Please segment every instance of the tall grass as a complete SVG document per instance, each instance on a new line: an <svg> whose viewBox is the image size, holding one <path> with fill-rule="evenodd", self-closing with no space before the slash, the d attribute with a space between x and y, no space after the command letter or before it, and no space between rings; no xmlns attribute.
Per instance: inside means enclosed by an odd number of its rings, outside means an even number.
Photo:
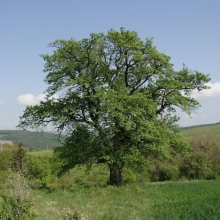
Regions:
<svg viewBox="0 0 220 220"><path fill-rule="evenodd" d="M190 182L177 182L155 183L148 183L129 185L121 187L111 187L99 188L95 187L89 188L79 188L72 192L68 191L57 191L50 193L46 191L35 191L35 208L39 214L39 219L46 220L55 220L61 219L67 213L73 213L76 211L83 214L87 219L96 220L130 220L163 219L188 219L220 219L220 181L194 181Z"/></svg>
<svg viewBox="0 0 220 220"><path fill-rule="evenodd" d="M193 182L177 183L168 183L162 186L158 185L154 188L154 195L155 197L151 199L153 211L152 215L153 219L159 219L163 220L170 219L194 219L192 220L199 219L197 220L206 219L220 219L220 181L191 181Z"/></svg>

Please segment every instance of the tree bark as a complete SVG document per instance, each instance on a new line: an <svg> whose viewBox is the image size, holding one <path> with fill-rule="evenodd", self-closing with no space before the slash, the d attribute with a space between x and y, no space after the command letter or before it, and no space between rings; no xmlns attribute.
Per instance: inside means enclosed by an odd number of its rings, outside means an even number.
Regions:
<svg viewBox="0 0 220 220"><path fill-rule="evenodd" d="M110 185L117 186L123 185L122 184L122 172L123 166L120 166L116 164L111 164L110 166L109 164L110 172Z"/></svg>

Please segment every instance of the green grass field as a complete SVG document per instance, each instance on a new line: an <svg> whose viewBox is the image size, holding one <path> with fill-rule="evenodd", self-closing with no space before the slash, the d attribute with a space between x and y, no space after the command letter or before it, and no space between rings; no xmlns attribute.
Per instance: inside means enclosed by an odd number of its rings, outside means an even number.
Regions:
<svg viewBox="0 0 220 220"><path fill-rule="evenodd" d="M53 150L49 149L50 150L41 150L28 152L28 154L36 156L49 156L53 154Z"/></svg>
<svg viewBox="0 0 220 220"><path fill-rule="evenodd" d="M39 220L55 220L61 219L67 213L73 213L76 211L86 217L85 219L94 220L145 220L150 219L173 220L184 219L188 220L215 219L220 219L220 181L216 180L214 181L202 181L180 182L148 183L129 185L121 187L92 188L88 189L84 188L79 189L72 192L66 191L56 191L52 193L48 193L47 191L34 191L35 199L34 198L35 208L39 214Z"/></svg>
<svg viewBox="0 0 220 220"><path fill-rule="evenodd" d="M39 132L35 132L19 130L0 130L0 140L7 140L11 141L16 144L22 142L25 147L29 149L29 148L40 149L50 149L54 147L55 146L59 146L61 141L63 140L63 136L60 137L60 142L58 139L58 135L56 135L52 133L44 132L45 133Z"/></svg>
<svg viewBox="0 0 220 220"><path fill-rule="evenodd" d="M220 219L220 180L206 180L179 182L138 183L117 187L107 186L103 188L92 186L93 179L89 186L81 183L88 183L93 178L100 176L104 178L108 178L108 169L104 166L93 166L89 175L85 175L86 170L85 167L75 167L71 172L64 175L62 182L64 185L73 184L66 190L61 190L61 188L50 190L45 189L41 190L37 188L33 190L34 203L34 209L37 211L39 220L59 220L63 219L94 220L158 220L190 220L199 219L216 220ZM198 132L209 133L220 137L220 124L203 127L198 127L181 131L185 138L189 140ZM48 156L52 155L52 150L28 151L29 154L37 156ZM74 214L76 211L81 218L63 218L67 213Z"/></svg>
<svg viewBox="0 0 220 220"><path fill-rule="evenodd" d="M214 124L212 125L199 127L193 128L190 129L190 128L183 130L181 130L181 132L186 139L189 140L194 134L198 132L203 133L208 133L219 136L220 138L220 124Z"/></svg>

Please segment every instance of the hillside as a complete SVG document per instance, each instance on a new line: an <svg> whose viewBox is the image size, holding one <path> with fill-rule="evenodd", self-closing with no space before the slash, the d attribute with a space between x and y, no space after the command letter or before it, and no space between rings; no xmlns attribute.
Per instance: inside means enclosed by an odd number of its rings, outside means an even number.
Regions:
<svg viewBox="0 0 220 220"><path fill-rule="evenodd" d="M60 145L60 141L63 141L63 137L62 136L59 140L58 135L46 132L45 133L37 132L26 131L16 130L0 130L0 141L11 141L16 144L17 143L22 142L26 148L27 148L50 149L56 146ZM183 127L181 128L181 132L184 136L186 139L190 139L196 132L202 132L214 134L219 136L220 138L220 123L215 123L217 124L206 124L198 125L187 127Z"/></svg>
<svg viewBox="0 0 220 220"><path fill-rule="evenodd" d="M0 140L5 141L11 141L16 144L20 142L22 142L26 148L31 148L46 149L50 149L61 144L59 142L63 140L62 136L59 140L58 135L57 135L50 133L44 132L46 133L36 132L27 131L13 130L0 130Z"/></svg>
<svg viewBox="0 0 220 220"><path fill-rule="evenodd" d="M186 130L198 128L210 126L215 125L213 124L199 124L201 125L196 125L184 127L180 127L180 130ZM218 123L217 122L217 124L218 124Z"/></svg>
<svg viewBox="0 0 220 220"><path fill-rule="evenodd" d="M181 129L182 134L183 134L186 139L190 139L194 134L199 132L200 133L207 133L218 136L220 137L220 123L215 123L217 124L212 124L202 125L186 127Z"/></svg>

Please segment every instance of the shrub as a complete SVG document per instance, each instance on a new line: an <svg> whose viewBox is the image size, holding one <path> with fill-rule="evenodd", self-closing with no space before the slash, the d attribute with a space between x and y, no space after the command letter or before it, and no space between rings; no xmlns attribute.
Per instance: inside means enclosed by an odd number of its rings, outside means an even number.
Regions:
<svg viewBox="0 0 220 220"><path fill-rule="evenodd" d="M23 174L27 173L26 172L26 166L27 154L27 150L23 145L22 143L17 144L19 145L15 145L16 148L13 153L13 157L11 163L11 168L16 172L21 172Z"/></svg>
<svg viewBox="0 0 220 220"><path fill-rule="evenodd" d="M49 158L45 157L41 157L31 156L29 155L27 162L27 176L31 181L33 184L37 182L38 183L39 183L44 187L48 187L51 181L51 170L49 160Z"/></svg>
<svg viewBox="0 0 220 220"><path fill-rule="evenodd" d="M4 144L0 149L0 171L7 171L11 164L11 161L13 157L13 151L15 150L15 146L14 145Z"/></svg>
<svg viewBox="0 0 220 220"><path fill-rule="evenodd" d="M179 168L180 172L180 175L187 177L189 180L194 179L201 179L206 177L207 165L208 164L207 155L201 152L191 152L184 157L182 162Z"/></svg>
<svg viewBox="0 0 220 220"><path fill-rule="evenodd" d="M101 176L98 181L98 186L103 187L107 185L108 179L107 177Z"/></svg>
<svg viewBox="0 0 220 220"><path fill-rule="evenodd" d="M178 180L179 173L178 171L178 167L173 166L175 165L169 164L162 164L161 166L160 164L159 171L159 181L161 181Z"/></svg>
<svg viewBox="0 0 220 220"><path fill-rule="evenodd" d="M10 172L5 182L6 186L4 192L5 190L6 194L1 196L3 200L1 206L0 211L0 215L1 219L8 219L12 220L14 219L19 220L36 219L37 215L33 208L33 204L30 192L27 181L26 180L23 176L18 173L14 173Z"/></svg>
<svg viewBox="0 0 220 220"><path fill-rule="evenodd" d="M125 168L124 167L122 174L122 179L123 183L135 183L137 181L137 177L131 169Z"/></svg>
<svg viewBox="0 0 220 220"><path fill-rule="evenodd" d="M100 173L101 172L96 171L97 172L94 172L88 176L87 180L87 184L90 186L97 186L102 187L107 185L108 178L106 177L108 176L104 176L102 172L102 176Z"/></svg>
<svg viewBox="0 0 220 220"><path fill-rule="evenodd" d="M205 171L205 179L209 180L216 179L217 179L218 175L216 172L212 171L212 168L211 170L208 166Z"/></svg>

